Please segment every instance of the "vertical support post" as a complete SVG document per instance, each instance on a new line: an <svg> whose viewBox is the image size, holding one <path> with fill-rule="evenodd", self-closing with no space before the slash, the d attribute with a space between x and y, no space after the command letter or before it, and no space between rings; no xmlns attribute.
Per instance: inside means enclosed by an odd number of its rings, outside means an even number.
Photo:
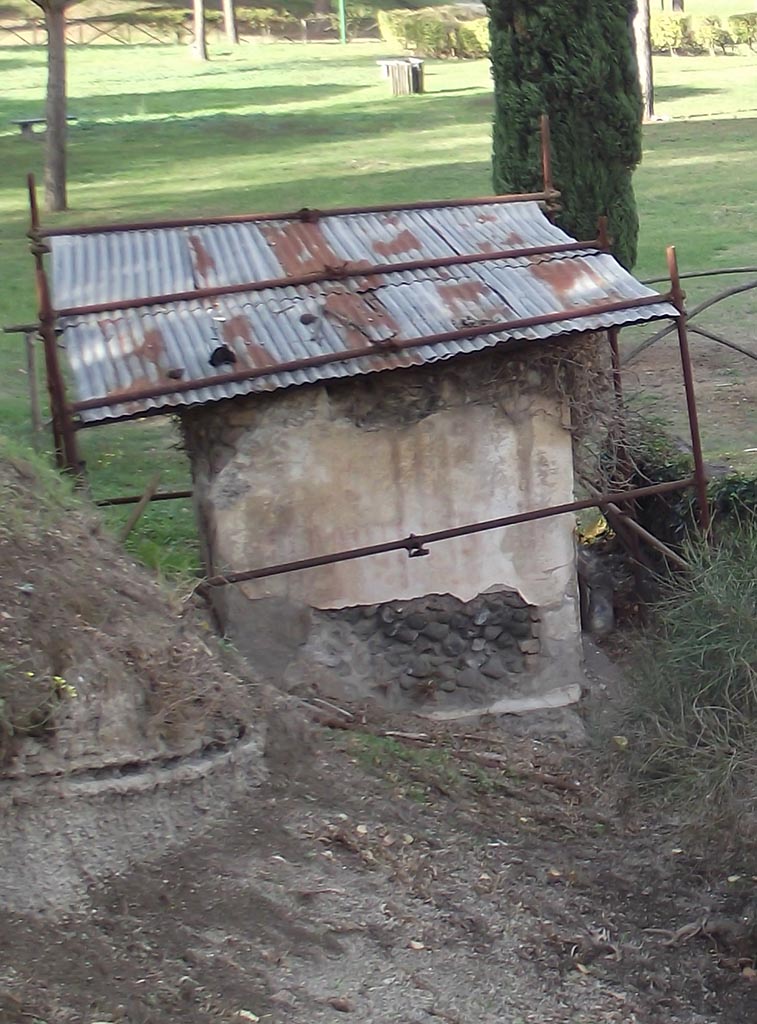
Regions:
<svg viewBox="0 0 757 1024"><path fill-rule="evenodd" d="M694 466L698 508L698 519L701 530L706 533L710 524L710 513L707 492L707 480L702 451L695 391L684 304L685 295L681 287L679 271L675 246L668 246L666 254L671 283L670 298L678 312L676 326L683 374Z"/></svg>
<svg viewBox="0 0 757 1024"><path fill-rule="evenodd" d="M549 115L542 113L540 124L541 148L542 171L543 181L543 191L547 194L555 191L552 178L551 149L551 141Z"/></svg>
<svg viewBox="0 0 757 1024"><path fill-rule="evenodd" d="M44 248L39 237L39 212L34 175L30 174L27 179L30 207L30 228L29 235L35 263L35 279L39 311L40 334L42 338L45 357L46 375L50 404L56 461L57 467L78 474L81 469L72 417L67 407L64 383L58 356L53 309L43 259Z"/></svg>
<svg viewBox="0 0 757 1024"><path fill-rule="evenodd" d="M35 450L39 449L42 426L38 384L35 339L34 333L28 332L24 335L26 351L26 364L30 403L30 415L32 431L32 443Z"/></svg>
<svg viewBox="0 0 757 1024"><path fill-rule="evenodd" d="M598 248L604 252L609 252L611 248L611 240L608 233L608 220L607 216L603 215L598 218Z"/></svg>
<svg viewBox="0 0 757 1024"><path fill-rule="evenodd" d="M338 0L339 28L340 43L344 45L347 43L347 28L346 5L346 0Z"/></svg>
<svg viewBox="0 0 757 1024"><path fill-rule="evenodd" d="M616 401L618 408L622 407L623 402L622 381L620 357L619 352L619 336L620 330L617 326L613 326L608 330L608 334L611 351L611 361L613 385Z"/></svg>

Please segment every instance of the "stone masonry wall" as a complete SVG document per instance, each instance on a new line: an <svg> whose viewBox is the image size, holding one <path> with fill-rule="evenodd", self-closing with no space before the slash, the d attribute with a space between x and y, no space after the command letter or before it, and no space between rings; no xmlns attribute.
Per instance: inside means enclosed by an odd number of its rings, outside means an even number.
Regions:
<svg viewBox="0 0 757 1024"><path fill-rule="evenodd" d="M513 591L495 591L465 603L450 595L432 595L408 601L319 612L313 625L310 640L298 661L323 666L346 691L357 689L361 696L372 696L393 707L428 701L445 704L477 704L487 697L519 689L540 665L539 613ZM364 679L356 678L360 664L370 668Z"/></svg>

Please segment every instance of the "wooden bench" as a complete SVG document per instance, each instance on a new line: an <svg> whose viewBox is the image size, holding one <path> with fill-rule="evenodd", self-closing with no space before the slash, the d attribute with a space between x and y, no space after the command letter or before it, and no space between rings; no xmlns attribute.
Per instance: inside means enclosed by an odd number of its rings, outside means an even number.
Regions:
<svg viewBox="0 0 757 1024"><path fill-rule="evenodd" d="M19 127L22 137L27 138L31 138L44 133L38 133L34 130L36 125L41 125L46 126L48 120L44 117L34 117L30 118L22 118L12 119L10 123ZM66 116L67 123L75 123L78 119L74 116Z"/></svg>

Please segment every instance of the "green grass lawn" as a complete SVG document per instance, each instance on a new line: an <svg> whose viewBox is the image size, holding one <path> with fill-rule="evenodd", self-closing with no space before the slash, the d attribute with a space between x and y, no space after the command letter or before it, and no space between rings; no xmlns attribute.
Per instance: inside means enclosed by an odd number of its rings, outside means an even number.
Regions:
<svg viewBox="0 0 757 1024"><path fill-rule="evenodd" d="M69 48L70 111L80 119L70 132L70 212L53 220L63 223L384 202L476 195L489 192L491 89L488 62L427 62L427 95L392 99L374 61L388 51L381 43L355 43L344 49L337 45L251 44L215 54L206 67L193 62L184 48L162 46ZM683 268L757 263L757 180L752 171L757 136L757 55L657 59L657 112L667 120L645 128L644 160L636 179L642 228L638 273L642 276L664 271L664 245L675 241ZM24 237L28 225L24 175L42 169L42 143L22 139L8 120L43 111L45 57L42 48L0 48L0 263L0 325L34 318L32 265ZM80 434L97 496L138 490L155 462L164 468L163 487L186 485L188 468L165 419L138 425L87 430ZM133 544L150 562L171 569L193 563L191 514L186 504L164 503L149 510ZM1 430L23 438L27 431L27 386L19 337L8 336L0 344Z"/></svg>

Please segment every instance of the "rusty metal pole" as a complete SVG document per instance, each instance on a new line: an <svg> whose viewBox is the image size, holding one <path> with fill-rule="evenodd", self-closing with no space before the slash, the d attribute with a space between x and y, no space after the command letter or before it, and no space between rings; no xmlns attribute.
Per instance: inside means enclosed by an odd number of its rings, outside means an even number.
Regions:
<svg viewBox="0 0 757 1024"><path fill-rule="evenodd" d="M620 328L615 326L608 329L608 335L611 351L611 358L613 385L616 401L619 410L623 404L622 380L619 347L619 338Z"/></svg>
<svg viewBox="0 0 757 1024"><path fill-rule="evenodd" d="M710 529L710 514L707 490L707 477L703 458L691 358L686 324L685 295L681 287L677 257L675 246L669 246L666 252L671 284L670 294L671 300L678 312L676 325L684 383L694 465L694 475L698 505L698 519L701 530L705 533Z"/></svg>
<svg viewBox="0 0 757 1024"><path fill-rule="evenodd" d="M544 200L547 214L552 221L561 209L559 202L560 194L555 187L553 179L552 168L551 138L550 123L548 114L542 114L540 121L540 142L543 186Z"/></svg>
<svg viewBox="0 0 757 1024"><path fill-rule="evenodd" d="M552 177L551 152L551 140L549 116L546 114L542 114L540 124L541 155L543 182L543 190L546 195L554 191L554 187Z"/></svg>
<svg viewBox="0 0 757 1024"><path fill-rule="evenodd" d="M40 222L34 175L30 174L27 180L30 208L30 229L28 234L35 263L35 281L38 301L39 331L44 347L47 386L49 395L56 463L58 467L79 475L81 468L72 416L66 402L65 386L58 357L55 319L43 257L47 249L40 237Z"/></svg>

